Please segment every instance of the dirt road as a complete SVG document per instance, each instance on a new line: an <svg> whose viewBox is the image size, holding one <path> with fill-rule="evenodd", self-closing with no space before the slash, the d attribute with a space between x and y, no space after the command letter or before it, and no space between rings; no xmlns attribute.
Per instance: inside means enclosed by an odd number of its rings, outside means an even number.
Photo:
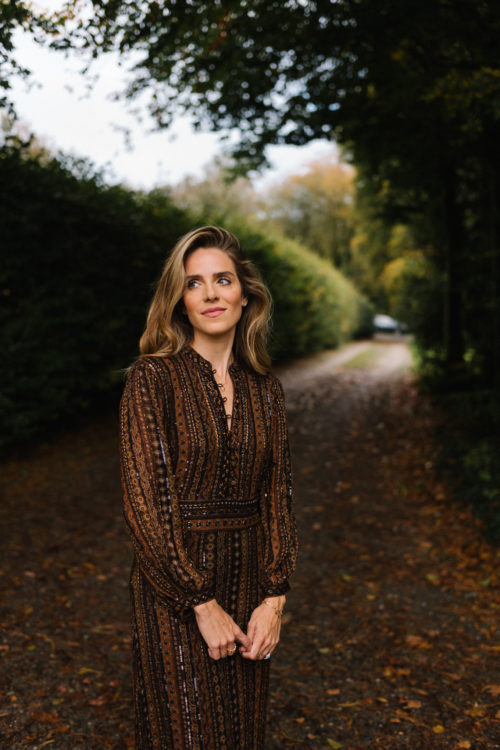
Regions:
<svg viewBox="0 0 500 750"><path fill-rule="evenodd" d="M454 504L435 471L434 429L441 416L414 387L406 342L393 340L355 343L338 352L323 354L279 369L287 395L301 545L300 562L287 603L282 641L273 659L267 750L291 748L492 750L500 747L500 669L498 551L486 543L470 513ZM132 748L128 595L129 548L121 515L115 419L111 417L76 433L48 442L31 455L2 465L2 643L4 697L0 705L0 747L81 749Z"/></svg>

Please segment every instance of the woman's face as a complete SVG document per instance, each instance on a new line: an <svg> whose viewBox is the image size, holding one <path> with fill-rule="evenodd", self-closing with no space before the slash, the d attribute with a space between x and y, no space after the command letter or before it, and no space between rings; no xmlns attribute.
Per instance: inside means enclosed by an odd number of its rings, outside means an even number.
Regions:
<svg viewBox="0 0 500 750"><path fill-rule="evenodd" d="M242 295L242 288L233 261L226 253L216 248L199 248L188 257L185 264L185 288L183 299L188 318L193 328L193 340L204 338L218 338L234 332L242 313L242 308L247 302L247 298Z"/></svg>

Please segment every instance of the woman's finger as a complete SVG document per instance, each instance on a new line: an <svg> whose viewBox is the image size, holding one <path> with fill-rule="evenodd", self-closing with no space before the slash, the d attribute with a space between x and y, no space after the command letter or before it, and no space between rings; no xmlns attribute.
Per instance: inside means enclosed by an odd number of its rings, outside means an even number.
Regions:
<svg viewBox="0 0 500 750"><path fill-rule="evenodd" d="M252 639L246 634L236 625L234 631L235 638L241 645L245 647L245 649L250 649L252 644Z"/></svg>
<svg viewBox="0 0 500 750"><path fill-rule="evenodd" d="M264 639L263 635L258 634L254 640L252 646L250 653L250 657L254 659L260 659L259 655L262 651Z"/></svg>
<svg viewBox="0 0 500 750"><path fill-rule="evenodd" d="M267 644L262 643L258 653L257 658L263 659L269 654L272 652L272 647Z"/></svg>

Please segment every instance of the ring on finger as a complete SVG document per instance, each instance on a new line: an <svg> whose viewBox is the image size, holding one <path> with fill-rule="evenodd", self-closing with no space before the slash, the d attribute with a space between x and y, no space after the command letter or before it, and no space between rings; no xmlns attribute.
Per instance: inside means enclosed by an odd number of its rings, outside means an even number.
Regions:
<svg viewBox="0 0 500 750"><path fill-rule="evenodd" d="M234 654L236 651L236 645L234 644L232 649L230 651L228 648L227 654L230 656L234 655Z"/></svg>

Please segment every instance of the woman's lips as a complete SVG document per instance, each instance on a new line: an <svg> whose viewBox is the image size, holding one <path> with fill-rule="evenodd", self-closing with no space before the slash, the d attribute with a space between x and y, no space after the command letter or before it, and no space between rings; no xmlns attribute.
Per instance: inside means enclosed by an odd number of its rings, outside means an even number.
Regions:
<svg viewBox="0 0 500 750"><path fill-rule="evenodd" d="M213 308L205 311L202 314L207 317L216 317L225 311L225 309L223 308Z"/></svg>

